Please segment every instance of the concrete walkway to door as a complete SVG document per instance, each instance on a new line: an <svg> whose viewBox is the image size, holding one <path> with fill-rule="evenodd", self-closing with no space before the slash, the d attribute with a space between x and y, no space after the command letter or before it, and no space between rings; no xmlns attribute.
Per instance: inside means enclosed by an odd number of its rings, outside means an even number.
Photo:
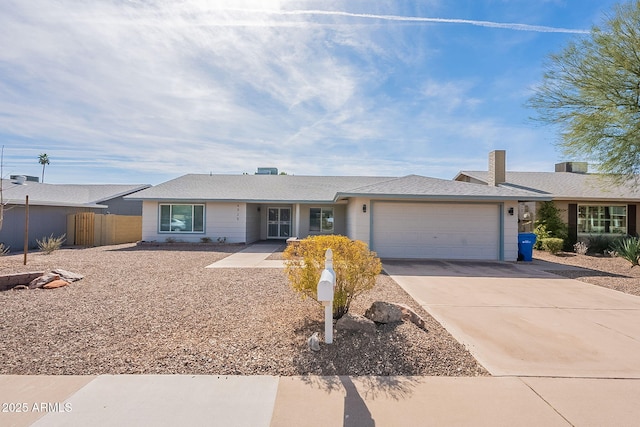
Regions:
<svg viewBox="0 0 640 427"><path fill-rule="evenodd" d="M452 334L457 340L464 344L477 359L493 376L640 379L640 298L612 290L551 274L545 271L550 266L535 261L530 263L428 261L384 261L385 271Z"/></svg>

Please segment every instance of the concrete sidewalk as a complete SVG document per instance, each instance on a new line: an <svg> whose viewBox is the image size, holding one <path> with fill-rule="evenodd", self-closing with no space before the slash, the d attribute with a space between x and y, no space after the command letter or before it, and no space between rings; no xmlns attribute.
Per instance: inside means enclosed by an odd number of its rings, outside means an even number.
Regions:
<svg viewBox="0 0 640 427"><path fill-rule="evenodd" d="M640 380L615 380L496 377L463 378L449 377L364 377L180 376L105 375L96 377L58 376L0 376L0 397L4 403L26 403L25 412L0 412L0 426L137 426L142 425L165 426L319 426L443 426L460 425L483 426L601 426L605 425L632 426L640 419L640 406L634 403L640 395Z"/></svg>
<svg viewBox="0 0 640 427"><path fill-rule="evenodd" d="M284 264L282 260L268 260L267 258L275 251L283 245L282 241L275 243L263 243L253 244L242 250L220 260L210 265L205 268L283 268Z"/></svg>

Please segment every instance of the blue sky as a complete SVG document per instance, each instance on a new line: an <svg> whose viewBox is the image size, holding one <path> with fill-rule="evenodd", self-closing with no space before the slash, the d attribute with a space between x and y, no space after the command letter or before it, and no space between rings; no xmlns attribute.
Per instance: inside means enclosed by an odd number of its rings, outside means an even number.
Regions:
<svg viewBox="0 0 640 427"><path fill-rule="evenodd" d="M488 151L506 148L509 170L552 171L554 163L566 160L554 145L558 138L553 128L542 127L528 118L534 114L523 105L542 76L544 59L600 22L615 2L602 0L421 0L237 1L126 0L96 1L4 0L0 5L0 144L4 146L4 174L41 175L38 154L47 153L51 161L45 172L45 183L159 183L187 173L252 173L264 165L299 175L370 175L399 176L414 174L450 179L460 170L486 170Z"/></svg>

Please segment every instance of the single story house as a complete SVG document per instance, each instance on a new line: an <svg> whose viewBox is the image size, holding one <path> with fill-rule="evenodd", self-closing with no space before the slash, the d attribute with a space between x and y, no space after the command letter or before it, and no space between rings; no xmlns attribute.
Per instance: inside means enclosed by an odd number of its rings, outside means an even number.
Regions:
<svg viewBox="0 0 640 427"><path fill-rule="evenodd" d="M322 234L339 234L363 241L382 258L427 258L517 260L518 202L550 200L548 196L518 188L492 187L414 175L399 177L343 176L245 175L189 174L124 197L125 199L142 201L143 222L142 233L144 241L174 241L198 242L204 239L232 243L251 243L260 240L298 238Z"/></svg>
<svg viewBox="0 0 640 427"><path fill-rule="evenodd" d="M489 171L461 171L454 179L458 181L532 192L550 197L559 210L569 228L569 239L572 243L578 240L587 240L592 236L612 237L618 235L637 235L640 212L637 207L640 202L640 189L631 182L619 185L606 175L588 173L587 162L563 162L555 165L555 172L522 172L506 171L505 162L506 155L504 150L498 150L490 154ZM520 202L518 213L522 231L531 231L536 217L537 201Z"/></svg>
<svg viewBox="0 0 640 427"><path fill-rule="evenodd" d="M68 215L84 212L90 212L106 214L140 216L142 212L142 206L140 202L125 200L123 197L149 187L151 185L91 185L69 184L47 184L27 179L23 176L14 176L13 179L0 179L4 209L4 217L0 237L0 243L10 247L12 251L21 251L24 246L24 241L26 217L25 213L26 197L29 196L29 239L28 244L29 248L37 247L36 240L52 235L59 236L68 233Z"/></svg>

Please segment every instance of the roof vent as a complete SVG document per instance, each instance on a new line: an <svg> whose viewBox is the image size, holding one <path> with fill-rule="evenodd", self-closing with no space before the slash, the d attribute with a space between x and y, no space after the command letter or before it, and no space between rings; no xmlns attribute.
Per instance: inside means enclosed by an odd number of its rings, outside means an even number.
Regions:
<svg viewBox="0 0 640 427"><path fill-rule="evenodd" d="M584 174L588 172L588 162L563 162L555 164L555 172L561 172L580 173Z"/></svg>
<svg viewBox="0 0 640 427"><path fill-rule="evenodd" d="M27 180L27 177L23 175L15 175L10 177L13 179L15 184L20 185L24 185Z"/></svg>
<svg viewBox="0 0 640 427"><path fill-rule="evenodd" d="M26 175L10 175L10 179L16 181L20 178L18 177L22 177L23 181L39 183L39 177Z"/></svg>
<svg viewBox="0 0 640 427"><path fill-rule="evenodd" d="M256 175L278 175L278 170L277 168L267 167L258 167L257 170Z"/></svg>

